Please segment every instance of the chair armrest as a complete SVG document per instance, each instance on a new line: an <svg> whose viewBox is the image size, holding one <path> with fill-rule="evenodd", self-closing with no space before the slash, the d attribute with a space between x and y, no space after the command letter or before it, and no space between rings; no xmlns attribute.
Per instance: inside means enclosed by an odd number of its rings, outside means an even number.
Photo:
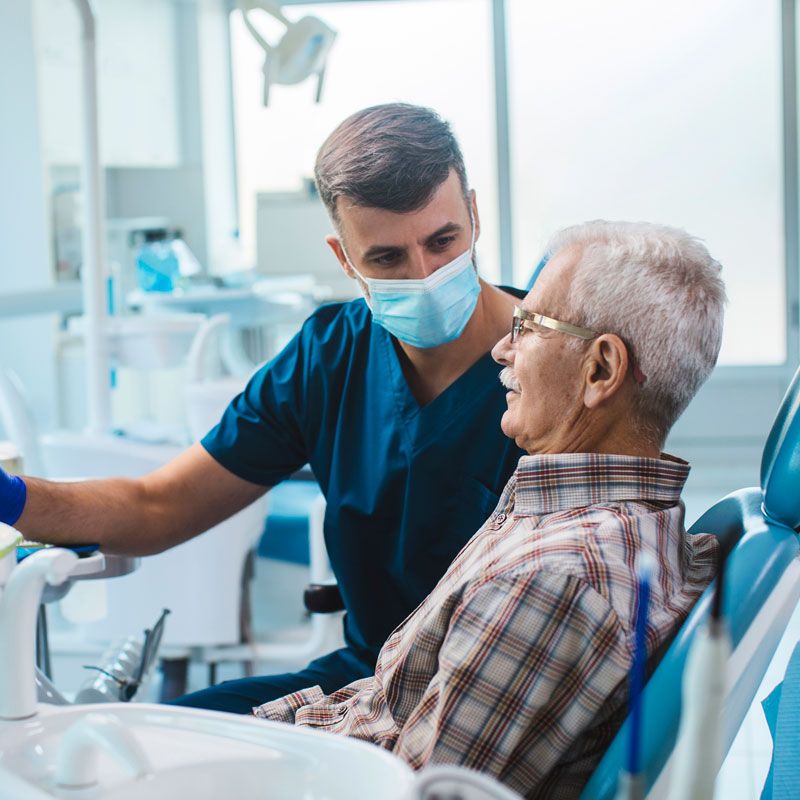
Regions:
<svg viewBox="0 0 800 800"><path fill-rule="evenodd" d="M332 613L338 611L344 610L344 605L340 591L337 584L315 584L313 583L308 585L304 592L303 598L306 609L312 613Z"/></svg>

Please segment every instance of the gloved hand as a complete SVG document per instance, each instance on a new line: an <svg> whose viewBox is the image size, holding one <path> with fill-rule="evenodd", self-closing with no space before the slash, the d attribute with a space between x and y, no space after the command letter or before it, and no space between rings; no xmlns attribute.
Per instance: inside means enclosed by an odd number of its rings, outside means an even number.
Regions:
<svg viewBox="0 0 800 800"><path fill-rule="evenodd" d="M0 522L12 525L20 518L26 502L27 488L24 481L21 477L9 474L0 467Z"/></svg>

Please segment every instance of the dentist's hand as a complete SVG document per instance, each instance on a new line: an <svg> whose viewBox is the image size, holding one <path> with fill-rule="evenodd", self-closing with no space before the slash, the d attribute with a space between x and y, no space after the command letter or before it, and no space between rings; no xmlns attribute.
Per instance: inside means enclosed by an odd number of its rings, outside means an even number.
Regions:
<svg viewBox="0 0 800 800"><path fill-rule="evenodd" d="M24 508L27 494L27 488L23 479L18 476L10 475L0 467L0 522L12 525L18 520Z"/></svg>

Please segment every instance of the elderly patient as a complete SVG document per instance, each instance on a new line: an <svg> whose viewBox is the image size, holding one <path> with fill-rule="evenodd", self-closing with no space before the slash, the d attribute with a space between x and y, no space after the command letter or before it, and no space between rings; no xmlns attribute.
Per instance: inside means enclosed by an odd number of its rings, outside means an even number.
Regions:
<svg viewBox="0 0 800 800"><path fill-rule="evenodd" d="M487 772L526 797L576 798L624 717L627 675L633 654L637 559L649 553L656 565L647 634L650 656L672 635L714 573L717 543L711 535L690 536L684 531L680 494L690 469L686 462L660 452L669 430L713 368L719 350L725 294L718 264L698 240L679 230L650 224L594 222L562 230L549 246L552 257L511 321L511 332L494 347L493 357L506 367L499 376L509 391L501 429L526 451L492 515L462 550L431 594L392 634L380 652L375 674L327 696L316 686L255 708L255 716L328 730L370 741L397 754L416 769L431 763L454 763Z"/></svg>

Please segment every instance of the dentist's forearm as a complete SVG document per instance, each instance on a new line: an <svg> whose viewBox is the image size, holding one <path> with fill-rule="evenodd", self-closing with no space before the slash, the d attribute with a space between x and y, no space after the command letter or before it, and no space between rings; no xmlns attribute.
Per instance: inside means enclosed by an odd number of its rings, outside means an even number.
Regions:
<svg viewBox="0 0 800 800"><path fill-rule="evenodd" d="M175 459L152 473L136 479L117 478L75 482L57 482L25 477L27 495L22 513L14 524L27 538L57 544L98 543L105 552L135 555L157 554L210 528L248 505L267 491L267 487L254 484L237 477L220 465L199 445L194 445Z"/></svg>
<svg viewBox="0 0 800 800"><path fill-rule="evenodd" d="M24 509L14 526L28 539L59 544L98 543L104 551L138 555L152 553L165 549L164 539L167 534L158 524L148 523L147 504L138 481L123 478L75 482L55 482L26 477L27 497Z"/></svg>

